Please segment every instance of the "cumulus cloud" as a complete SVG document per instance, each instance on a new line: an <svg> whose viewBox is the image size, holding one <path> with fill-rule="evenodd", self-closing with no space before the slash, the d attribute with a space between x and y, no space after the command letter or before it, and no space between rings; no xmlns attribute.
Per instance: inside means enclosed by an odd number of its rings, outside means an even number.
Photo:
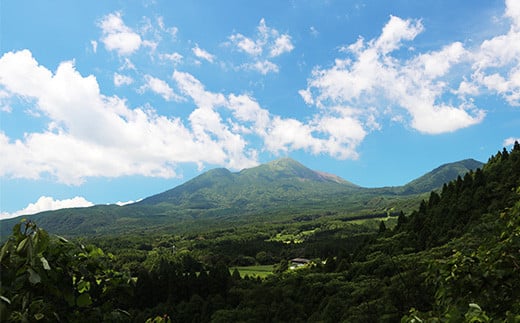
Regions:
<svg viewBox="0 0 520 323"><path fill-rule="evenodd" d="M324 153L341 159L352 158L357 158L356 148L366 135L359 122L347 115L336 117L319 113L309 122L303 122L290 118L284 118L272 114L267 110L263 108L251 97L247 95L224 94L207 91L202 83L190 74L181 72L175 71L173 77L182 93L190 97L198 107L189 117L192 129L198 138L219 138L218 142L227 143L221 147L213 146L212 154L221 154L226 153L231 156L232 160L253 166L258 151L247 147L248 143L245 139L246 135L254 134L264 141L264 149L275 154L302 149L314 154ZM235 120L234 124L222 119L217 110L224 109L231 112ZM240 151L248 150L250 158L249 162Z"/></svg>
<svg viewBox="0 0 520 323"><path fill-rule="evenodd" d="M215 56L206 51L207 50L201 49L197 44L196 46L192 48L192 51L196 57L203 59L211 63L213 63Z"/></svg>
<svg viewBox="0 0 520 323"><path fill-rule="evenodd" d="M500 95L511 105L516 106L520 106L520 7L517 1L506 1L506 10L505 15L511 22L511 27L508 33L494 37L483 42L474 54L473 72L472 77L476 85L487 89Z"/></svg>
<svg viewBox="0 0 520 323"><path fill-rule="evenodd" d="M257 28L257 33L255 37L251 38L239 33L235 33L228 37L231 45L239 51L248 55L253 60L242 65L243 68L251 70L255 70L265 75L270 72L279 72L279 67L270 60L285 53L291 52L294 48L290 34L282 34L277 30L267 26L264 18L262 18Z"/></svg>
<svg viewBox="0 0 520 323"><path fill-rule="evenodd" d="M81 184L86 178L96 176L114 177L132 175L163 177L176 177L175 167L176 163L216 164L234 168L241 168L256 164L254 152L248 150L241 136L232 132L212 110L223 95L206 95L202 85L190 75L182 75L184 91L196 97L199 108L194 111L190 119L190 125L186 126L180 118L160 116L153 109L129 108L124 100L115 96L106 96L101 93L95 76L82 76L75 68L72 62L62 62L54 73L39 64L28 50L5 53L0 59L0 87L11 97L25 97L34 101L35 108L48 123L47 128L39 132L27 132L23 138L11 138L4 132L0 130L0 177L40 179L45 175L65 184Z"/></svg>
<svg viewBox="0 0 520 323"><path fill-rule="evenodd" d="M130 55L139 49L143 42L140 35L127 26L125 25L120 12L115 12L103 17L99 23L99 26L102 30L102 36L101 40L105 46L106 49L110 51L115 51L120 55Z"/></svg>
<svg viewBox="0 0 520 323"><path fill-rule="evenodd" d="M356 106L356 115L352 118L365 128L374 120L374 114L364 108L368 106L390 106L403 109L408 112L410 126L423 133L434 134L455 131L481 122L485 115L484 111L474 106L465 99L465 95L475 92L475 87L467 84L459 86L459 91L450 87L450 73L454 65L466 62L472 57L460 42L450 44L437 51L419 54L405 60L393 56L393 52L401 48L405 42L412 40L425 29L420 21L391 16L378 37L368 41L360 38L354 43L341 49L348 57L336 59L334 65L329 68L315 68L306 88L299 92L305 102L329 113L349 113ZM443 96L456 92L461 96L459 103L443 102Z"/></svg>
<svg viewBox="0 0 520 323"><path fill-rule="evenodd" d="M29 215L47 211L69 208L85 207L89 207L95 205L89 201L82 197L77 196L71 199L55 200L54 198L45 196L41 196L35 203L31 203L23 209L12 213L2 212L0 215L0 219L6 219L20 216L25 215Z"/></svg>

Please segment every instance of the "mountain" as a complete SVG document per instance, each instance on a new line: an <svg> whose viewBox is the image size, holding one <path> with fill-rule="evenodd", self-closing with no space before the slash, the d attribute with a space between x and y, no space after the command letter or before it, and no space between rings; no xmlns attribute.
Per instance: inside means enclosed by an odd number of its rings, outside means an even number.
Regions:
<svg viewBox="0 0 520 323"><path fill-rule="evenodd" d="M113 205L99 205L87 208L64 209L44 212L34 215L26 216L51 232L66 235L116 234L139 230L164 230L170 232L206 226L252 223L260 221L288 221L299 216L320 216L324 214L343 214L347 216L353 216L361 214L385 214L390 209L407 211L415 208L428 192L476 167L481 167L482 163L472 160L466 160L441 166L402 187L378 188L364 188L347 181L337 176L312 170L298 162L289 158L283 158L235 173L223 168L210 170L172 189L146 198L139 202L121 207ZM8 235L12 226L23 217L0 221L0 238Z"/></svg>
<svg viewBox="0 0 520 323"><path fill-rule="evenodd" d="M136 204L141 205L150 205L167 204L186 209L239 208L241 212L255 209L259 207L263 208L278 203L294 202L319 196L327 196L332 194L347 193L360 188L353 184L334 175L311 170L298 162L289 158L276 160L253 168L243 170L237 173L233 173L226 169L213 169L179 186L165 192L146 198Z"/></svg>
<svg viewBox="0 0 520 323"><path fill-rule="evenodd" d="M475 170L478 168L482 168L484 164L473 159L466 159L461 161L446 164L442 165L422 176L408 183L402 187L402 193L407 194L415 194L430 191L440 187L445 183L457 178L459 176L463 177L468 171Z"/></svg>

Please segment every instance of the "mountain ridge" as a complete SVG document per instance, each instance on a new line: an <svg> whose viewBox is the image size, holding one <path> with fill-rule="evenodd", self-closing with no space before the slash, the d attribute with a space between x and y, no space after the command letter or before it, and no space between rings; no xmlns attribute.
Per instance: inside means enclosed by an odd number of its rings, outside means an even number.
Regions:
<svg viewBox="0 0 520 323"><path fill-rule="evenodd" d="M424 194L441 187L443 183L436 185L447 176L452 176L451 180L469 171L469 167L481 167L482 163L472 160L466 160L442 165L405 185L397 187L371 188L361 187L335 175L309 169L302 164L290 158L282 158L255 167L234 172L224 168L211 169L176 187L148 197L138 202L120 207L112 205L98 205L86 208L49 211L0 221L0 233L4 236L9 233L5 228L9 228L23 217L32 219L53 232L64 235L123 233L127 230L138 230L160 226L174 226L177 230L183 225L201 223L213 225L224 220L233 223L244 221L264 221L268 219L280 219L298 215L335 213L342 214L355 214L380 213L390 209L401 209L408 210L420 202Z"/></svg>

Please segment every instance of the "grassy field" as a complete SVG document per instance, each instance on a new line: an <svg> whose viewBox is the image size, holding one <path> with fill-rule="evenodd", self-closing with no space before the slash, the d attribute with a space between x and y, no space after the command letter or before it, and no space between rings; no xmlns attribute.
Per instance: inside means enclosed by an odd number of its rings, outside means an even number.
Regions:
<svg viewBox="0 0 520 323"><path fill-rule="evenodd" d="M273 265L259 265L257 266L244 266L232 267L230 268L230 272L232 272L237 268L242 278L244 278L246 275L250 277L257 277L264 278L273 273Z"/></svg>

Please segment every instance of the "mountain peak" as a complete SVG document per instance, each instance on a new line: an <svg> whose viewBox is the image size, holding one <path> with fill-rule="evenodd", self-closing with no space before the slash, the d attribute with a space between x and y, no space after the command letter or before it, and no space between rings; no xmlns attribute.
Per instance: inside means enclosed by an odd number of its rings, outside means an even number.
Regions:
<svg viewBox="0 0 520 323"><path fill-rule="evenodd" d="M331 182L346 185L351 187L355 187L357 186L337 176L317 171L311 170L299 162L289 157L277 159L266 163L253 168L243 170L238 174L242 176L261 178L268 181L289 180L293 179L302 182L306 181L313 182Z"/></svg>
<svg viewBox="0 0 520 323"><path fill-rule="evenodd" d="M304 170L302 169L310 170L305 166L297 161L293 159L288 157L284 157L284 158L275 159L275 160L268 162L263 165L268 166L270 170L277 170L290 169L297 170L297 169Z"/></svg>

